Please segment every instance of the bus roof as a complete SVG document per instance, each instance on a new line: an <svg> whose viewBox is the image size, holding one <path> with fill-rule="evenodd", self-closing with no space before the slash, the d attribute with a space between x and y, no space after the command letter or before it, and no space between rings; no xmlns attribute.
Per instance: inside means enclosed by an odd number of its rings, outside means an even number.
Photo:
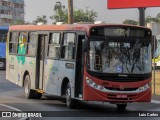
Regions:
<svg viewBox="0 0 160 120"><path fill-rule="evenodd" d="M76 25L72 24L65 24L61 25L20 25L10 26L9 29L11 31L26 31L30 30L31 31L39 31L39 30L41 31L48 30L46 31L51 30L58 30L56 31L61 30L88 30L92 27L101 26L128 26L141 28L145 28L146 27L136 26L131 25L119 24L74 24Z"/></svg>
<svg viewBox="0 0 160 120"><path fill-rule="evenodd" d="M9 28L10 27L4 26L0 26L0 30L8 30Z"/></svg>

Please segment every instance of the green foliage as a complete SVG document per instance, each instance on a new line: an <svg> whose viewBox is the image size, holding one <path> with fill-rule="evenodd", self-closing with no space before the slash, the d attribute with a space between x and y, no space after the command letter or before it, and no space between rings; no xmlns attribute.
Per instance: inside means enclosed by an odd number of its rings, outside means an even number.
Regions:
<svg viewBox="0 0 160 120"><path fill-rule="evenodd" d="M156 17L147 16L145 20L145 22L146 24L152 22L160 23L160 13L158 13Z"/></svg>
<svg viewBox="0 0 160 120"><path fill-rule="evenodd" d="M45 24L47 23L46 15L41 15L43 16L37 16L37 19L33 21L33 24L41 23L41 22Z"/></svg>
<svg viewBox="0 0 160 120"><path fill-rule="evenodd" d="M152 17L148 15L145 19L145 22L146 24L151 22L160 23L160 13L158 13L156 17ZM138 25L138 22L136 21L127 19L127 20L124 21L123 24L127 24Z"/></svg>
<svg viewBox="0 0 160 120"><path fill-rule="evenodd" d="M129 24L134 25L138 25L138 21L128 19L124 21L123 20L123 24Z"/></svg>
<svg viewBox="0 0 160 120"><path fill-rule="evenodd" d="M13 21L9 24L12 25L24 25L25 23L25 21L21 20L15 20L17 21Z"/></svg>
<svg viewBox="0 0 160 120"><path fill-rule="evenodd" d="M55 4L54 9L55 15L50 16L50 18L56 21L57 22L66 22L68 18L67 19L68 15L67 17L68 13L67 15L67 10L64 5L61 4L61 2L56 2L56 6Z"/></svg>
<svg viewBox="0 0 160 120"><path fill-rule="evenodd" d="M97 12L96 12L92 9L91 11L88 6L85 10L81 9L75 9L73 12L74 19L73 17L73 19L75 23L78 22L94 22L97 17ZM67 23L68 21L68 11L65 6L60 3L62 2L56 2L56 6L55 4L54 9L55 14L49 17L56 22L62 22Z"/></svg>
<svg viewBox="0 0 160 120"><path fill-rule="evenodd" d="M74 10L74 14L73 12L74 16L74 20L75 24L77 22L94 22L97 17L97 12L96 12L92 9L93 10L89 10L88 7L84 10L82 9L78 9Z"/></svg>

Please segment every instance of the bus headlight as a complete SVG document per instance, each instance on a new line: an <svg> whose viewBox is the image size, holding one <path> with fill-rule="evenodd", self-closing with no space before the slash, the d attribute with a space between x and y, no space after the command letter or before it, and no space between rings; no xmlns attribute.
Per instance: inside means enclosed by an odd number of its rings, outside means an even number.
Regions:
<svg viewBox="0 0 160 120"><path fill-rule="evenodd" d="M150 88L151 87L151 83L147 83L147 84L143 86L138 89L139 92L143 92Z"/></svg>
<svg viewBox="0 0 160 120"><path fill-rule="evenodd" d="M97 84L87 77L86 76L86 81L89 86L95 89L100 91L104 91L104 87L100 85Z"/></svg>

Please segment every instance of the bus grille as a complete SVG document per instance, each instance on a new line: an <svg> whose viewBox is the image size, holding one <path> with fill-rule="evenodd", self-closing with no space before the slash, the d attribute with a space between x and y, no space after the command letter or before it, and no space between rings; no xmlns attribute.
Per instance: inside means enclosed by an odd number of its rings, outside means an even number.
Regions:
<svg viewBox="0 0 160 120"><path fill-rule="evenodd" d="M139 88L126 88L122 89L118 88L106 87L105 86L106 89L114 91L135 91Z"/></svg>

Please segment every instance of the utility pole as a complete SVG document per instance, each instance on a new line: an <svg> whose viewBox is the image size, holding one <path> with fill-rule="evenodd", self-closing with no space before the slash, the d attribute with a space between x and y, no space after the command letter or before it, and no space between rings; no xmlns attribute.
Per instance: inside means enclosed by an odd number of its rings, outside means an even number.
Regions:
<svg viewBox="0 0 160 120"><path fill-rule="evenodd" d="M140 25L139 23L140 26L145 26L145 9L147 8L138 8L139 10L139 21Z"/></svg>
<svg viewBox="0 0 160 120"><path fill-rule="evenodd" d="M73 0L68 0L68 24L73 24Z"/></svg>

